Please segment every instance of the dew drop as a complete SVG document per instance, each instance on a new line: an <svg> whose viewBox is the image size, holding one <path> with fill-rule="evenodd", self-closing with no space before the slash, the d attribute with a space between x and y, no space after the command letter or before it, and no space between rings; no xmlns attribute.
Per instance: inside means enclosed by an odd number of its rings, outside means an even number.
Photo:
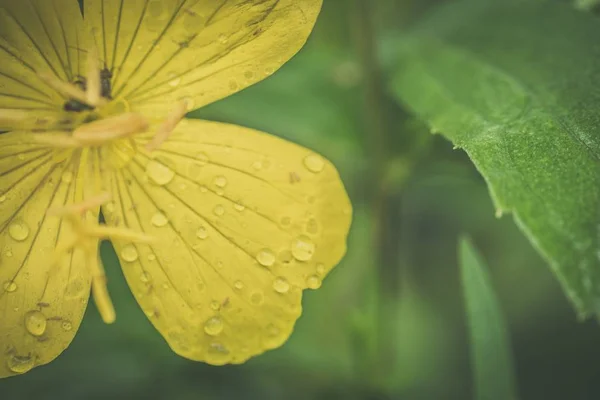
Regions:
<svg viewBox="0 0 600 400"><path fill-rule="evenodd" d="M198 163L200 166L204 166L208 164L209 160L209 158L206 154L201 152L201 153L196 154L196 156L195 158Z"/></svg>
<svg viewBox="0 0 600 400"><path fill-rule="evenodd" d="M15 373L22 374L27 372L31 370L34 366L35 362L35 358L31 356L25 356L11 355L7 361L7 366L9 370Z"/></svg>
<svg viewBox="0 0 600 400"><path fill-rule="evenodd" d="M262 265L266 267L270 267L274 264L276 259L275 255L271 250L267 249L263 249L258 252L258 253L256 257L257 261Z"/></svg>
<svg viewBox="0 0 600 400"><path fill-rule="evenodd" d="M140 278L141 282L145 283L149 283L151 280L151 275L147 272L143 272L140 274Z"/></svg>
<svg viewBox="0 0 600 400"><path fill-rule="evenodd" d="M229 86L230 90L235 91L239 89L239 86L237 82L238 81L232 80L229 82Z"/></svg>
<svg viewBox="0 0 600 400"><path fill-rule="evenodd" d="M250 302L254 305L259 305L263 303L264 299L264 297L262 293L260 292L255 292L251 294L250 298Z"/></svg>
<svg viewBox="0 0 600 400"><path fill-rule="evenodd" d="M151 254L148 254L147 258L149 261L153 261L156 260L156 255L154 253L149 253Z"/></svg>
<svg viewBox="0 0 600 400"><path fill-rule="evenodd" d="M177 76L177 74L173 73L171 73L167 75L169 80L168 84L172 87L176 87L180 84L181 80L181 77Z"/></svg>
<svg viewBox="0 0 600 400"><path fill-rule="evenodd" d="M255 161L252 165L253 168L258 171L259 169L260 171L263 167L263 163L260 161Z"/></svg>
<svg viewBox="0 0 600 400"><path fill-rule="evenodd" d="M220 308L220 303L218 301L214 300L210 302L210 308L215 311L218 311Z"/></svg>
<svg viewBox="0 0 600 400"><path fill-rule="evenodd" d="M14 221L9 227L9 234L14 240L19 241L24 241L29 235L29 229L27 225L22 221Z"/></svg>
<svg viewBox="0 0 600 400"><path fill-rule="evenodd" d="M3 287L6 292L11 293L16 291L18 287L16 283L12 280L9 280L4 283Z"/></svg>
<svg viewBox="0 0 600 400"><path fill-rule="evenodd" d="M214 209L213 211L215 215L219 216L223 216L225 212L225 210L223 206L221 205L217 205Z"/></svg>
<svg viewBox="0 0 600 400"><path fill-rule="evenodd" d="M309 261L313 256L315 250L315 246L313 242L307 236L301 236L293 240L291 249L293 257L300 261Z"/></svg>
<svg viewBox="0 0 600 400"><path fill-rule="evenodd" d="M4 203L2 202L6 201L6 195L0 195L0 203Z"/></svg>
<svg viewBox="0 0 600 400"><path fill-rule="evenodd" d="M223 176L217 176L214 180L214 184L218 187L223 188L227 185L227 179Z"/></svg>
<svg viewBox="0 0 600 400"><path fill-rule="evenodd" d="M314 173L318 173L322 171L324 169L325 165L323 158L318 155L314 154L307 156L304 160L304 164L306 168L310 171Z"/></svg>
<svg viewBox="0 0 600 400"><path fill-rule="evenodd" d="M318 275L323 276L325 272L325 268L324 264L320 263L316 265L316 271Z"/></svg>
<svg viewBox="0 0 600 400"><path fill-rule="evenodd" d="M62 174L61 179L61 181L65 183L71 183L73 179L73 173L70 171L66 171Z"/></svg>
<svg viewBox="0 0 600 400"><path fill-rule="evenodd" d="M208 335L215 336L219 334L223 331L224 326L223 322L221 318L217 316L213 317L212 317L205 322L204 326L204 330Z"/></svg>
<svg viewBox="0 0 600 400"><path fill-rule="evenodd" d="M152 217L151 222L154 226L158 227L162 227L166 225L167 225L168 221L167 217L162 213L160 212L156 212Z"/></svg>
<svg viewBox="0 0 600 400"><path fill-rule="evenodd" d="M47 324L47 320L45 316L40 311L34 310L29 312L25 314L25 326L27 330L30 334L35 336L39 336L43 335L46 329Z"/></svg>
<svg viewBox="0 0 600 400"><path fill-rule="evenodd" d="M235 289L240 290L241 290L245 287L244 286L243 282L238 280L234 284Z"/></svg>
<svg viewBox="0 0 600 400"><path fill-rule="evenodd" d="M321 279L318 276L314 275L313 275L308 277L306 283L307 283L307 287L311 289L316 289L320 288L322 283Z"/></svg>
<svg viewBox="0 0 600 400"><path fill-rule="evenodd" d="M272 336L276 336L280 334L280 330L277 326L273 324L269 324L266 329L268 335Z"/></svg>
<svg viewBox="0 0 600 400"><path fill-rule="evenodd" d="M318 224L316 220L317 219L312 218L308 221L306 231L310 234L316 234L318 231Z"/></svg>
<svg viewBox="0 0 600 400"><path fill-rule="evenodd" d="M205 239L208 237L208 233L205 227L200 227L196 232L196 236L200 239Z"/></svg>
<svg viewBox="0 0 600 400"><path fill-rule="evenodd" d="M66 331L71 331L72 329L72 324L70 322L66 321L63 321L61 325L62 329Z"/></svg>
<svg viewBox="0 0 600 400"><path fill-rule="evenodd" d="M277 292L281 294L287 293L291 287L286 279L282 277L279 277L274 280L273 285L273 289Z"/></svg>
<svg viewBox="0 0 600 400"><path fill-rule="evenodd" d="M228 37L224 34L220 34L218 37L218 41L222 44L226 44L228 41Z"/></svg>
<svg viewBox="0 0 600 400"><path fill-rule="evenodd" d="M246 207L244 205L237 203L234 204L234 209L240 212L244 211Z"/></svg>
<svg viewBox="0 0 600 400"><path fill-rule="evenodd" d="M153 160L151 160L146 167L146 172L149 177L158 185L165 185L169 183L174 177L175 173L168 167L163 164Z"/></svg>
<svg viewBox="0 0 600 400"><path fill-rule="evenodd" d="M121 252L121 256L125 261L129 262L133 262L137 260L138 258L138 253L136 249L133 245L129 244L125 246L124 246Z"/></svg>
<svg viewBox="0 0 600 400"><path fill-rule="evenodd" d="M248 80L252 80L254 77L254 72L249 70L244 73L244 77Z"/></svg>
<svg viewBox="0 0 600 400"><path fill-rule="evenodd" d="M11 249L7 249L5 252L5 256L9 258L13 256L12 250Z"/></svg>
<svg viewBox="0 0 600 400"><path fill-rule="evenodd" d="M289 217L285 217L281 218L281 225L285 226L289 226L291 223L291 218Z"/></svg>

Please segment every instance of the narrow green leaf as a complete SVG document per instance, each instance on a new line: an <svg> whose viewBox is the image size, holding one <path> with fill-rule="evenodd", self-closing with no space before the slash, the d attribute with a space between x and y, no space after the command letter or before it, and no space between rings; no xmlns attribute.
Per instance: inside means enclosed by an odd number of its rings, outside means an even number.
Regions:
<svg viewBox="0 0 600 400"><path fill-rule="evenodd" d="M517 394L511 349L508 334L500 307L491 284L486 265L467 238L461 238L459 245L460 267L470 336L472 367L474 375L475 393L475 400L516 400Z"/></svg>
<svg viewBox="0 0 600 400"><path fill-rule="evenodd" d="M590 14L576 10L568 4L552 1L526 2L513 0L485 2L469 0L449 2L435 10L432 15L394 43L398 56L393 82L393 90L398 99L429 123L432 131L442 133L457 146L465 150L487 182L499 214L513 212L516 221L534 245L548 261L581 316L587 316L600 310L600 48L600 22Z"/></svg>

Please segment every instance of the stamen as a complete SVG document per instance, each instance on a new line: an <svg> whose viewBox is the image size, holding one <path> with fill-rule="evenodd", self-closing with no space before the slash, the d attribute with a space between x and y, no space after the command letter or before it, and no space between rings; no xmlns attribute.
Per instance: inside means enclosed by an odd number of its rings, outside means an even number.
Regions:
<svg viewBox="0 0 600 400"><path fill-rule="evenodd" d="M92 197L81 203L67 205L62 207L55 207L51 208L47 211L48 215L55 216L82 215L86 211L99 207L107 202L111 199L111 195L107 192L104 192Z"/></svg>
<svg viewBox="0 0 600 400"><path fill-rule="evenodd" d="M87 76L86 103L94 106L98 105L101 98L101 82L99 62L96 44L92 38L90 41L90 46L88 51L87 64Z"/></svg>
<svg viewBox="0 0 600 400"><path fill-rule="evenodd" d="M87 199L81 203L52 208L48 210L48 214L65 218L72 226L74 237L66 242L60 243L56 250L52 265L57 265L64 256L78 247L84 252L87 266L92 278L92 297L104 322L108 324L113 323L116 319L116 313L106 285L106 276L104 268L98 256L98 245L101 240L110 239L118 239L131 242L146 243L151 243L155 239L145 234L134 232L121 228L99 224L95 221L85 221L84 216L86 212L99 207L110 199L110 195L105 192Z"/></svg>
<svg viewBox="0 0 600 400"><path fill-rule="evenodd" d="M186 113L187 113L188 105L187 101L183 100L177 104L176 108L171 111L164 122L160 126L155 134L153 138L146 146L146 150L153 151L157 149L169 136L173 131L178 123L182 120Z"/></svg>
<svg viewBox="0 0 600 400"><path fill-rule="evenodd" d="M96 252L89 252L87 262L90 267L92 278L92 296L99 312L103 320L106 324L112 324L116 319L116 313L112 301L108 292L106 275L102 264Z"/></svg>
<svg viewBox="0 0 600 400"><path fill-rule="evenodd" d="M124 113L119 115L85 124L76 129L72 135L80 144L86 146L101 145L111 140L129 136L146 131L149 125L145 118L139 114L135 113Z"/></svg>
<svg viewBox="0 0 600 400"><path fill-rule="evenodd" d="M48 73L42 72L38 72L37 74L39 78L43 80L47 84L61 94L70 99L73 99L86 104L93 106L93 104L89 104L87 100L86 92L85 92L77 86L73 84L65 82L52 75Z"/></svg>

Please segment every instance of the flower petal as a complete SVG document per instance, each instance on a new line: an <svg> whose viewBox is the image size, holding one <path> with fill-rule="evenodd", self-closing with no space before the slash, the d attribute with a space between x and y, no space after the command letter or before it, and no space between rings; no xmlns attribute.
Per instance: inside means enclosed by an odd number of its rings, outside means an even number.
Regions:
<svg viewBox="0 0 600 400"><path fill-rule="evenodd" d="M124 96L136 111L158 110L162 113L178 100L188 99L190 109L197 108L232 94L267 77L294 55L303 45L311 31L321 7L322 0L211 0L207 1L187 0L86 0L85 5L85 20L93 26L101 54L114 75L113 86L114 97Z"/></svg>
<svg viewBox="0 0 600 400"><path fill-rule="evenodd" d="M76 0L36 0L26 1L0 0L0 65L0 109L35 110L39 117L61 110L65 100L46 84L37 74L50 75L64 81L73 82L75 76L85 72L82 63L86 56L82 49L84 45L83 20ZM11 129L10 124L3 123L3 115L0 115L0 129Z"/></svg>
<svg viewBox="0 0 600 400"><path fill-rule="evenodd" d="M115 148L102 155L120 168L103 170L107 187L119 203L102 208L110 224L123 224L157 238L158 242L150 246L118 242L114 243L126 277L135 297L152 322L176 352L188 358L213 364L240 363L255 355L279 346L288 338L299 315L302 289L319 287L323 278L345 253L347 235L351 218L351 206L337 171L328 161L307 149L266 134L237 126L197 120L183 120L166 142L149 158L142 154ZM142 147L149 138L139 138L137 145Z"/></svg>
<svg viewBox="0 0 600 400"><path fill-rule="evenodd" d="M85 268L82 254L76 252L51 267L54 251L72 236L71 228L56 217L47 216L47 209L75 201L83 195L73 159L67 156L62 162L58 162L54 151L28 141L24 131L0 134L0 378L26 372L35 366L48 363L58 356L71 342L79 326L85 310L90 291L90 276Z"/></svg>

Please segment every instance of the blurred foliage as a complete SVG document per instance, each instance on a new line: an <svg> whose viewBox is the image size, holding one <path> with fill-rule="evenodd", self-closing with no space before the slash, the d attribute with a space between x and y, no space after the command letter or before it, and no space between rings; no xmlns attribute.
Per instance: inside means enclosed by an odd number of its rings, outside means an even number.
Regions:
<svg viewBox="0 0 600 400"><path fill-rule="evenodd" d="M347 255L318 291L305 293L303 313L290 340L284 346L239 366L213 367L183 359L172 352L144 316L127 287L112 249L107 243L101 248L118 317L116 324L106 327L92 304L73 343L55 362L24 375L0 381L1 399L240 399L465 399L473 397L468 338L456 248L458 235L468 231L487 260L492 280L510 329L520 392L523 399L595 399L600 397L600 332L595 322L579 323L553 275L510 218L497 219L485 183L465 154L440 137L429 135L428 130L397 105L386 88L386 68L393 56L387 39L418 19L441 0L326 0L315 31L305 48L274 76L238 94L200 110L194 117L230 122L270 132L319 151L337 164L356 209ZM384 150L383 158L374 149Z"/></svg>

